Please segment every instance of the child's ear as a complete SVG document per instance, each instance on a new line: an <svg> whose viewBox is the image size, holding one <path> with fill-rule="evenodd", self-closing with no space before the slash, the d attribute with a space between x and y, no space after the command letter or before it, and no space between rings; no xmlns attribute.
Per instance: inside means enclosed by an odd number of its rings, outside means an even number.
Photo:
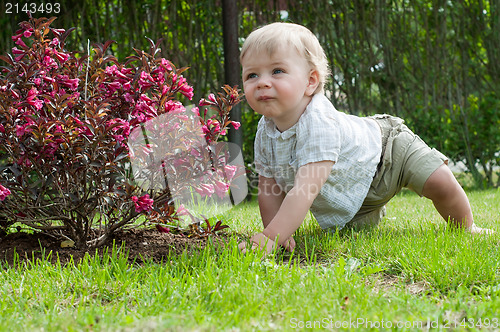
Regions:
<svg viewBox="0 0 500 332"><path fill-rule="evenodd" d="M306 95L311 96L315 93L317 88L319 85L319 74L317 70L311 70L309 77L308 84L306 90Z"/></svg>

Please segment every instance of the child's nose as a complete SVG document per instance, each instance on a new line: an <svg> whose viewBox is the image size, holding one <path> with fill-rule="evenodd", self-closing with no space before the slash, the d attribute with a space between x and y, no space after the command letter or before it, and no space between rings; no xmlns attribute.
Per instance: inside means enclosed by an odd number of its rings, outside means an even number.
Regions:
<svg viewBox="0 0 500 332"><path fill-rule="evenodd" d="M258 82L258 88L266 88L271 86L270 78L267 76L260 76Z"/></svg>

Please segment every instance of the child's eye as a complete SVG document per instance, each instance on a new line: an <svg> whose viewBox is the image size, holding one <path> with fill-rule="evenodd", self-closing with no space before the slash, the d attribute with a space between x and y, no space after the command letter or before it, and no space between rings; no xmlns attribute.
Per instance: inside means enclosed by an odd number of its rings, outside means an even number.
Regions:
<svg viewBox="0 0 500 332"><path fill-rule="evenodd" d="M280 69L274 69L273 72L273 74L279 74L284 73L284 70Z"/></svg>
<svg viewBox="0 0 500 332"><path fill-rule="evenodd" d="M253 73L251 73L247 75L247 79L250 79L258 77L257 74Z"/></svg>

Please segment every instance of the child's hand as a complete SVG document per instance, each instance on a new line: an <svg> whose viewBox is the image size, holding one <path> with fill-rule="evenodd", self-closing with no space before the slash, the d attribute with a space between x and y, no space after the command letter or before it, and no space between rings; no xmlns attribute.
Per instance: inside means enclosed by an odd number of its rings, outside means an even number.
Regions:
<svg viewBox="0 0 500 332"><path fill-rule="evenodd" d="M250 238L251 244L252 244L250 250L260 249L265 251L267 255L268 254L273 252L276 246L276 242L270 239L262 233L258 233L256 234ZM242 252L242 253L246 253L247 249L247 243L244 241L239 244L238 247Z"/></svg>

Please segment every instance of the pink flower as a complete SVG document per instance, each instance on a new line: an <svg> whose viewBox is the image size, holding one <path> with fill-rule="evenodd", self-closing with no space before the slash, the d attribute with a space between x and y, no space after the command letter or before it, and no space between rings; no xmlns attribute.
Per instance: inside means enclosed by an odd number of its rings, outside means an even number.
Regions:
<svg viewBox="0 0 500 332"><path fill-rule="evenodd" d="M57 29L53 28L51 28L52 32L57 35L59 36L59 35L63 34L66 30L61 28Z"/></svg>
<svg viewBox="0 0 500 332"><path fill-rule="evenodd" d="M192 149L191 147L191 155L197 158L201 157L201 153L198 151L199 150L193 147Z"/></svg>
<svg viewBox="0 0 500 332"><path fill-rule="evenodd" d="M30 100L34 98L38 95L38 90L36 88L32 87L28 92L28 94L27 99Z"/></svg>
<svg viewBox="0 0 500 332"><path fill-rule="evenodd" d="M133 96L133 95L127 92L127 93L124 94L123 97L127 102L132 103L134 101ZM126 89L129 89L130 88L130 84L129 83L129 88ZM125 89L125 86L124 87Z"/></svg>
<svg viewBox="0 0 500 332"><path fill-rule="evenodd" d="M208 125L203 125L202 128L203 133L206 135L210 133L210 131L207 126Z"/></svg>
<svg viewBox="0 0 500 332"><path fill-rule="evenodd" d="M234 177L237 171L238 167L239 166L231 165L225 165L224 167L224 171L226 176L229 182L230 181L234 178Z"/></svg>
<svg viewBox="0 0 500 332"><path fill-rule="evenodd" d="M12 40L15 41L16 41L22 37L22 33L18 33L20 34L14 35L12 36ZM21 31L22 30L18 30L17 32Z"/></svg>
<svg viewBox="0 0 500 332"><path fill-rule="evenodd" d="M131 89L131 83L129 82L125 82L123 85L123 89L126 91Z"/></svg>
<svg viewBox="0 0 500 332"><path fill-rule="evenodd" d="M53 38L51 42L48 44L51 46L55 46L59 45L60 42L58 38L54 37L56 38ZM54 28L53 30L55 30Z"/></svg>
<svg viewBox="0 0 500 332"><path fill-rule="evenodd" d="M148 193L140 197L134 196L133 195L132 200L135 204L135 208L136 212L140 213L144 211L146 212L152 210L152 208L154 201L152 198L151 200Z"/></svg>
<svg viewBox="0 0 500 332"><path fill-rule="evenodd" d="M41 78L48 82L52 83L55 82L55 79L51 77L47 76L44 76Z"/></svg>
<svg viewBox="0 0 500 332"><path fill-rule="evenodd" d="M195 191L201 195L203 197L207 196L211 196L215 191L214 185L210 184L201 184L199 187L195 188Z"/></svg>
<svg viewBox="0 0 500 332"><path fill-rule="evenodd" d="M143 116L145 121L145 116L147 115L152 116L156 116L156 112L154 107L152 107L149 103L142 101L140 101L136 106L133 112L133 115L137 115L139 117Z"/></svg>
<svg viewBox="0 0 500 332"><path fill-rule="evenodd" d="M130 134L130 123L123 119L117 118L116 119L112 119L107 122L107 128L108 132L110 130L116 134L112 135L113 138L118 142L122 143Z"/></svg>
<svg viewBox="0 0 500 332"><path fill-rule="evenodd" d="M139 80L139 86L144 89L146 89L154 85L150 82L153 82L154 80L149 73L148 73L144 71L142 72L141 72Z"/></svg>
<svg viewBox="0 0 500 332"><path fill-rule="evenodd" d="M155 226L157 230L161 233L169 233L170 231L171 230L167 227L162 226L158 224L155 225Z"/></svg>
<svg viewBox="0 0 500 332"><path fill-rule="evenodd" d="M17 125L16 128L16 135L20 138L27 133L31 133L32 131L31 126L35 123L31 122L29 122L25 124L21 126L22 125Z"/></svg>
<svg viewBox="0 0 500 332"><path fill-rule="evenodd" d="M184 84L180 86L180 92L190 100L194 97L193 87L187 84Z"/></svg>
<svg viewBox="0 0 500 332"><path fill-rule="evenodd" d="M122 86L123 85L116 81L114 82L108 83L107 85L109 92L110 95L114 93L115 91L119 90Z"/></svg>
<svg viewBox="0 0 500 332"><path fill-rule="evenodd" d="M122 72L124 72L123 70L121 71L116 70L115 73L115 74L119 79L124 80L128 80L129 78Z"/></svg>
<svg viewBox="0 0 500 332"><path fill-rule="evenodd" d="M38 91L36 88L32 87L28 92L28 95L26 99L27 103L33 106L38 110L40 110L43 106L44 102L43 101L36 98L37 97L39 92Z"/></svg>
<svg viewBox="0 0 500 332"><path fill-rule="evenodd" d="M171 71L172 69L171 65L170 64L167 59L162 58L161 61L161 65L167 69L165 70Z"/></svg>
<svg viewBox="0 0 500 332"><path fill-rule="evenodd" d="M61 125L57 124L55 127L54 132L55 133L57 134L64 133L64 131Z"/></svg>
<svg viewBox="0 0 500 332"><path fill-rule="evenodd" d="M23 50L21 50L16 47L12 48L12 53L17 55L21 54L25 54L25 51Z"/></svg>
<svg viewBox="0 0 500 332"><path fill-rule="evenodd" d="M23 48L27 48L27 46L21 38L20 38L16 40L15 44L21 46Z"/></svg>
<svg viewBox="0 0 500 332"><path fill-rule="evenodd" d="M117 66L115 65L110 66L106 67L105 72L108 75L114 75L117 71Z"/></svg>
<svg viewBox="0 0 500 332"><path fill-rule="evenodd" d="M202 129L205 134L208 134L213 132L216 135L220 133L221 133L221 127L219 121L215 119L209 119L206 124L207 125L202 126ZM226 134L224 133L223 133L221 134Z"/></svg>
<svg viewBox="0 0 500 332"><path fill-rule="evenodd" d="M11 191L7 188L2 185L0 185L0 201L4 201L11 193Z"/></svg>
<svg viewBox="0 0 500 332"><path fill-rule="evenodd" d="M145 94L141 94L140 96L140 100L146 102L149 106L152 102L153 104L153 100L150 98Z"/></svg>
<svg viewBox="0 0 500 332"><path fill-rule="evenodd" d="M232 126L233 124L234 129L236 129L236 130L240 128L241 124L241 123L236 121L232 121Z"/></svg>
<svg viewBox="0 0 500 332"><path fill-rule="evenodd" d="M111 130L115 131L115 132L121 129L122 129L122 133L127 136L130 134L130 123L123 119L119 118L115 118L108 121L107 126L108 124L108 131L112 126Z"/></svg>
<svg viewBox="0 0 500 332"><path fill-rule="evenodd" d="M181 103L177 101L169 100L165 105L165 111L170 113L173 114L178 114L183 113L186 111L185 107Z"/></svg>
<svg viewBox="0 0 500 332"><path fill-rule="evenodd" d="M43 58L42 64L48 68L49 69L57 69L58 67L58 66L54 59L47 55Z"/></svg>
<svg viewBox="0 0 500 332"><path fill-rule="evenodd" d="M71 79L67 76L69 75L57 75L57 79L59 80L60 84L67 87L71 90L75 90L78 88L79 80L78 78Z"/></svg>
<svg viewBox="0 0 500 332"><path fill-rule="evenodd" d="M142 151L146 156L152 153L153 152L151 144L146 144L145 146L141 146Z"/></svg>
<svg viewBox="0 0 500 332"><path fill-rule="evenodd" d="M122 135L112 135L112 136L117 142L122 143L126 138Z"/></svg>
<svg viewBox="0 0 500 332"><path fill-rule="evenodd" d="M211 102L204 98L202 98L199 102L199 106L208 106L212 105L212 102Z"/></svg>
<svg viewBox="0 0 500 332"><path fill-rule="evenodd" d="M191 110L195 115L200 116L199 109L198 107L193 107Z"/></svg>
<svg viewBox="0 0 500 332"><path fill-rule="evenodd" d="M69 56L68 54L60 52L54 51L54 56L61 62L66 62L68 60Z"/></svg>
<svg viewBox="0 0 500 332"><path fill-rule="evenodd" d="M161 86L163 87L161 88L162 92L162 96L165 95L170 92L171 88L169 85L166 84Z"/></svg>
<svg viewBox="0 0 500 332"><path fill-rule="evenodd" d="M189 211L187 210L183 204L181 204L177 207L176 211L176 215L179 216L185 216L190 215Z"/></svg>
<svg viewBox="0 0 500 332"><path fill-rule="evenodd" d="M24 31L23 36L27 38L29 38L32 34L32 29Z"/></svg>
<svg viewBox="0 0 500 332"><path fill-rule="evenodd" d="M214 186L215 192L221 199L224 198L224 197L227 192L229 188L229 184L218 180L216 180Z"/></svg>
<svg viewBox="0 0 500 332"><path fill-rule="evenodd" d="M38 110L39 110L43 107L44 101L37 99L36 99L29 103L32 105Z"/></svg>

